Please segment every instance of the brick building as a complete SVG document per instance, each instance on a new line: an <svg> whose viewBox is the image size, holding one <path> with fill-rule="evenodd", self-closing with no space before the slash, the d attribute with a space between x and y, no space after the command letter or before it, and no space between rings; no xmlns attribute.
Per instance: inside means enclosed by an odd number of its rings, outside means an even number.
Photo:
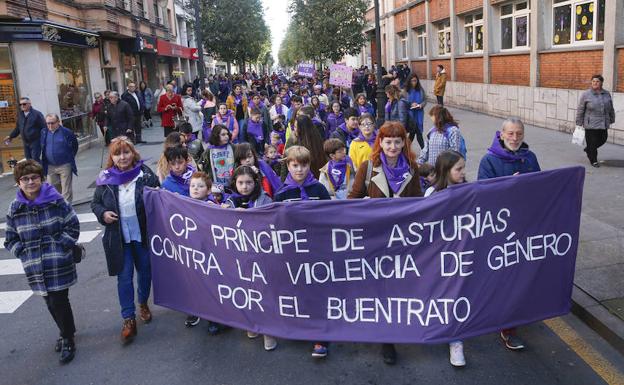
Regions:
<svg viewBox="0 0 624 385"><path fill-rule="evenodd" d="M572 131L577 102L581 92L589 88L592 74L602 74L605 79L604 88L612 92L616 110L616 123L609 132L609 142L624 144L624 35L624 0L380 0L382 51L382 65L387 68L397 64L408 65L421 79L430 93L437 64L443 64L449 76L444 103L499 116L517 115L526 122L561 131ZM373 65L375 48L374 10L371 6L366 15L369 25L365 31L370 39L356 60L356 65Z"/></svg>
<svg viewBox="0 0 624 385"><path fill-rule="evenodd" d="M192 79L197 74L195 45L192 33L187 32L192 21L178 0L91 0L0 0L0 136L4 136L15 127L17 100L20 96L28 96L32 101L33 107L45 113L56 113L61 117L63 125L73 130L82 142L88 142L96 136L95 126L88 116L93 100L93 93L109 89L123 92L128 81L146 81L152 89L162 82L177 77L179 82ZM7 170L7 159L11 156L17 159L22 158L22 143L16 139L10 146L0 146L2 172Z"/></svg>

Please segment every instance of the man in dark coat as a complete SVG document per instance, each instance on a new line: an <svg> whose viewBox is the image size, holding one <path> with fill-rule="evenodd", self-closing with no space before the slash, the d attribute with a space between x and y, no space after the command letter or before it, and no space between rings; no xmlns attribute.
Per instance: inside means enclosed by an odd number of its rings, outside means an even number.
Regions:
<svg viewBox="0 0 624 385"><path fill-rule="evenodd" d="M109 97L111 103L106 113L105 126L105 131L111 130L111 134L106 133L110 139L124 135L133 135L133 129L134 115L131 106L126 102L119 99L119 94L115 91L111 91Z"/></svg>
<svg viewBox="0 0 624 385"><path fill-rule="evenodd" d="M142 129L142 119L145 107L145 104L142 95L136 91L136 85L133 81L127 84L127 90L122 94L121 99L130 105L133 115L132 127L134 130L134 135L135 143L145 143L142 139L141 131Z"/></svg>
<svg viewBox="0 0 624 385"><path fill-rule="evenodd" d="M24 150L25 159L33 159L41 163L41 151L40 140L41 130L46 128L46 122L43 114L39 111L32 108L30 99L26 97L19 98L20 110L17 117L17 124L14 130L7 136L4 139L5 144L11 143L12 139L20 135L23 142Z"/></svg>

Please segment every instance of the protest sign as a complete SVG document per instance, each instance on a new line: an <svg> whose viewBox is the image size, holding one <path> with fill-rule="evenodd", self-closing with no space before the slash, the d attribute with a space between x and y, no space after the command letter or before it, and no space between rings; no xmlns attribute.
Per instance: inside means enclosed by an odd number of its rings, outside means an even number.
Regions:
<svg viewBox="0 0 624 385"><path fill-rule="evenodd" d="M311 78L315 75L314 74L315 68L313 63L301 63L298 65L298 69L297 71L300 76L303 76Z"/></svg>
<svg viewBox="0 0 624 385"><path fill-rule="evenodd" d="M308 340L407 343L438 343L467 338L569 313L578 241L584 174L582 166L563 169L488 180L452 186L427 198L380 199L278 203L244 211L219 208L162 190L146 189L144 196L148 222L148 242L151 255L155 303L170 308L242 329L284 338Z"/></svg>
<svg viewBox="0 0 624 385"><path fill-rule="evenodd" d="M353 71L352 67L340 64L332 64L330 67L330 77L329 84L342 87L351 87L352 83L352 75Z"/></svg>

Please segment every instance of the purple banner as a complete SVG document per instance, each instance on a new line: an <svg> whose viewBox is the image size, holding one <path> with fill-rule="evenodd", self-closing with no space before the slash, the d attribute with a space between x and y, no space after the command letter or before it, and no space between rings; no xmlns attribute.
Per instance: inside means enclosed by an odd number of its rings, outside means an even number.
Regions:
<svg viewBox="0 0 624 385"><path fill-rule="evenodd" d="M242 329L289 339L408 343L439 343L476 336L569 313L578 241L584 174L582 166L456 185L426 198L378 199L281 203L242 211L212 206L162 190L145 189L155 303L170 308Z"/></svg>
<svg viewBox="0 0 624 385"><path fill-rule="evenodd" d="M314 76L315 68L315 67L313 63L301 63L298 65L298 69L297 71L300 76L303 76L311 78Z"/></svg>

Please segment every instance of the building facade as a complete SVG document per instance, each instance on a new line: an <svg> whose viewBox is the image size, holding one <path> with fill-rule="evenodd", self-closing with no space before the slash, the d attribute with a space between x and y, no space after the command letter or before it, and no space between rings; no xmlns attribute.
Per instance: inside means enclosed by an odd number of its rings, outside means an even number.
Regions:
<svg viewBox="0 0 624 385"><path fill-rule="evenodd" d="M61 117L63 125L73 130L81 142L88 142L97 137L96 126L89 116L94 94L108 89L123 92L128 81L145 81L153 89L163 82L176 78L180 82L193 79L181 70L182 60L186 60L186 68L196 67L196 55L195 42L180 44L178 21L176 16L174 0L28 0L0 0L0 135L4 136L15 127L18 97L29 96L34 108L46 113L56 113ZM11 158L22 159L22 143L16 139L9 146L0 146L2 172L8 171L7 160Z"/></svg>
<svg viewBox="0 0 624 385"><path fill-rule="evenodd" d="M407 65L418 75L430 94L437 65L441 63L449 74L444 103L497 116L517 116L529 123L560 131L573 132L577 104L580 94L590 87L591 75L602 74L605 79L604 88L612 93L616 110L616 122L609 134L609 141L624 145L624 0L380 0L382 52L382 65L387 68L399 64ZM372 67L375 49L374 10L371 5L366 15L369 25L365 30L369 40L357 58L357 64Z"/></svg>

